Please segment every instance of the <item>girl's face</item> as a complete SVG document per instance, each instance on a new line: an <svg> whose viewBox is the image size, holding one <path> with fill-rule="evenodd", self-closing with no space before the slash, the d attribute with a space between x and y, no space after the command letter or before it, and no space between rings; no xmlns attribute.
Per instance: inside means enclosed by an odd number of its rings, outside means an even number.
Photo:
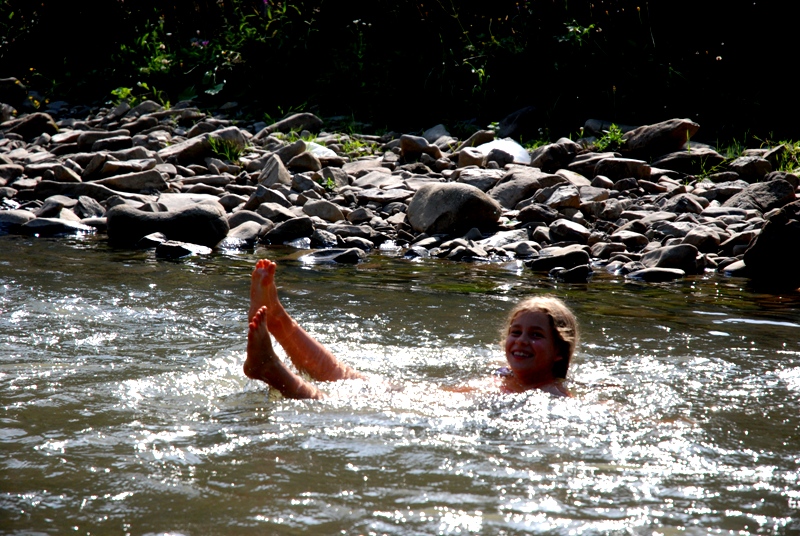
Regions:
<svg viewBox="0 0 800 536"><path fill-rule="evenodd" d="M558 352L549 316L545 312L535 311L523 311L514 317L509 327L505 343L505 352L508 363L515 376L521 383L532 386L550 383L555 380L553 373L553 365L564 358Z"/></svg>

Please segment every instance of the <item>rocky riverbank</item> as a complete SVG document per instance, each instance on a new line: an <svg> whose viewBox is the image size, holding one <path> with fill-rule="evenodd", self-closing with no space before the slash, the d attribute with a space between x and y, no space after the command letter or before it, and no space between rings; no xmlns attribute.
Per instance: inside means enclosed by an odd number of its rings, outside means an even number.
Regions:
<svg viewBox="0 0 800 536"><path fill-rule="evenodd" d="M169 109L147 100L132 108L124 103L112 109L83 110L83 115L32 113L0 123L0 232L47 236L81 233L106 233L110 242L120 247L155 248L156 256L170 258L211 252L212 248L251 248L258 244L286 244L309 249L318 262L359 262L376 248L394 250L408 258L439 257L461 262L521 259L527 268L567 282L587 282L596 269L643 281L662 282L715 270L782 288L800 287L800 272L794 269L794 252L800 244L800 201L795 201L799 177L777 169L785 147L751 149L735 159L727 159L713 148L689 141L700 125L680 118L626 130L614 151L597 149L609 124L587 120L584 139L564 139L530 150L487 129L459 141L440 124L418 136L392 133L380 136L328 132L322 120L310 113L297 114L273 124L233 122L181 103Z"/></svg>

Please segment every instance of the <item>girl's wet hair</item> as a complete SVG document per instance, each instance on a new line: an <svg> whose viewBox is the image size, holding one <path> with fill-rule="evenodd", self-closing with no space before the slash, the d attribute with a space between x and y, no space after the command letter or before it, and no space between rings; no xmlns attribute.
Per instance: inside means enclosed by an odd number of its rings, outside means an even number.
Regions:
<svg viewBox="0 0 800 536"><path fill-rule="evenodd" d="M574 314L562 300L552 295L543 295L528 298L520 302L509 312L503 333L503 338L507 337L509 328L517 315L524 312L541 312L547 314L550 320L552 330L554 335L556 348L562 358L554 364L553 374L557 378L565 378L573 355L579 340L579 330L577 320Z"/></svg>

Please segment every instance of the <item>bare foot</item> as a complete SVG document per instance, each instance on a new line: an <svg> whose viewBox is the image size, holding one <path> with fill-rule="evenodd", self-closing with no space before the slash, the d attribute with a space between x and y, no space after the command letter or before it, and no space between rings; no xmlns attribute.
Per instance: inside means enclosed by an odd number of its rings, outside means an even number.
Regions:
<svg viewBox="0 0 800 536"><path fill-rule="evenodd" d="M265 320L268 308L260 307L253 316L249 324L247 351L247 358L243 367L245 375L249 378L269 382L284 366L274 351Z"/></svg>
<svg viewBox="0 0 800 536"><path fill-rule="evenodd" d="M280 303L278 301L277 289L274 282L274 277L277 266L275 263L267 259L261 259L257 261L256 266L251 275L250 304L248 319L252 319L258 309L263 306L267 306L268 309L273 308Z"/></svg>
<svg viewBox="0 0 800 536"><path fill-rule="evenodd" d="M247 358L243 367L244 372L247 377L265 382L277 389L287 398L321 398L322 394L319 390L289 370L274 352L266 320L268 313L267 307L261 306L255 313L249 324L247 351Z"/></svg>

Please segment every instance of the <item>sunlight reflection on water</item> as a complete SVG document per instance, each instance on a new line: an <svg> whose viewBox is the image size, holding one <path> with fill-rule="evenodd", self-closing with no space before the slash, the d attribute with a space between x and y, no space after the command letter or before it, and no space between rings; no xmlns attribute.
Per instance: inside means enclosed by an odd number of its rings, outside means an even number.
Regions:
<svg viewBox="0 0 800 536"><path fill-rule="evenodd" d="M291 533L300 531L391 534L638 533L704 534L791 533L797 509L800 458L796 447L800 429L800 298L788 296L781 302L733 288L729 297L716 284L706 293L702 284L646 287L597 282L587 288L561 287L503 267L381 260L358 267L304 266L285 261L281 265L282 296L303 326L371 379L319 385L330 396L318 402L284 400L243 376L247 279L253 256L216 257L192 264L154 263L145 254L74 248L48 241L54 251L23 249L0 266L0 399L4 411L0 456L5 475L0 503L8 533L87 531L148 533ZM483 385L502 361L497 329L509 304L527 292L556 291L576 308L585 340L572 368L573 399L556 399L541 391L509 395L449 390L465 383ZM55 277L36 255L69 256Z"/></svg>

